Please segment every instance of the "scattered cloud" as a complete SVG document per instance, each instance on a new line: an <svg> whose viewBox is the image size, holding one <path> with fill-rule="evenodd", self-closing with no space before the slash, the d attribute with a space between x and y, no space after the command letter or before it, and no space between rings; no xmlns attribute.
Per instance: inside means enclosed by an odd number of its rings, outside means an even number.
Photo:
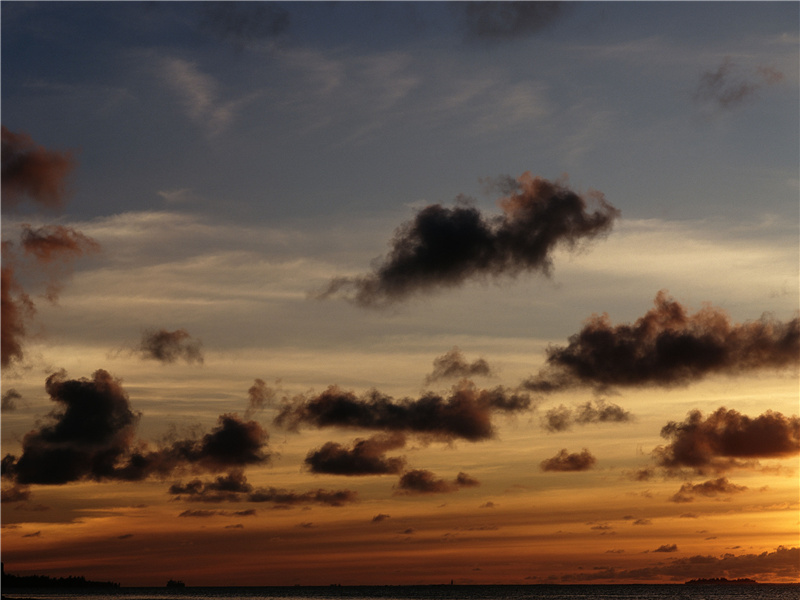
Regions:
<svg viewBox="0 0 800 600"><path fill-rule="evenodd" d="M754 69L747 69L735 63L729 56L716 69L707 71L701 75L694 97L697 102L705 105L709 105L721 110L731 110L741 105L753 97L761 87L778 84L784 79L784 74L776 69L768 66L759 66Z"/></svg>
<svg viewBox="0 0 800 600"><path fill-rule="evenodd" d="M344 427L410 433L445 440L462 439L477 441L492 438L495 432L491 422L492 412L512 413L530 409L530 399L527 394L520 394L503 387L498 387L491 390L480 390L468 382L462 382L451 390L450 395L446 398L430 392L417 399L406 398L397 400L373 390L360 397L332 385L319 395L299 396L284 403L274 421L276 425L296 431L303 424L319 427Z"/></svg>
<svg viewBox="0 0 800 600"><path fill-rule="evenodd" d="M666 544L658 547L652 552L663 553L669 553L678 551L677 544Z"/></svg>
<svg viewBox="0 0 800 600"><path fill-rule="evenodd" d="M620 422L628 422L632 420L631 414L615 404L600 399L593 402L589 401L572 409L565 407L564 405L548 410L542 418L542 424L545 429L553 432L569 430L573 424L583 425L593 423Z"/></svg>
<svg viewBox="0 0 800 600"><path fill-rule="evenodd" d="M171 364L182 358L189 365L193 363L203 364L204 358L202 351L202 342L193 338L184 328L171 331L163 329L143 331L141 342L135 351L144 359L149 359L158 361L164 364Z"/></svg>
<svg viewBox="0 0 800 600"><path fill-rule="evenodd" d="M66 186L68 177L76 165L72 152L62 152L49 150L35 143L27 133L14 133L2 125L2 184L3 208L15 208L25 197L44 207L55 208L62 206L68 194Z"/></svg>
<svg viewBox="0 0 800 600"><path fill-rule="evenodd" d="M548 392L578 386L593 386L600 389L616 386L656 386L667 387L687 384L713 374L733 375L765 369L780 369L797 365L800 358L800 319L795 318L785 324L766 315L759 320L740 324L732 323L726 311L707 305L695 314L689 314L686 308L672 299L662 290L656 295L654 308L633 324L612 325L607 314L592 316L580 332L570 337L568 346L553 346L548 349L547 366L522 384L531 391Z"/></svg>
<svg viewBox="0 0 800 600"><path fill-rule="evenodd" d="M567 449L563 449L553 457L542 461L539 465L543 471L559 471L564 472L589 470L594 466L597 460L587 449L583 449L580 453L568 453Z"/></svg>
<svg viewBox="0 0 800 600"><path fill-rule="evenodd" d="M266 382L261 379L257 378L248 390L248 406L245 413L245 418L249 418L255 413L264 409L272 405L276 397L276 391L267 386Z"/></svg>
<svg viewBox="0 0 800 600"><path fill-rule="evenodd" d="M372 518L372 522L380 522L388 519L391 518L389 514L379 513Z"/></svg>
<svg viewBox="0 0 800 600"><path fill-rule="evenodd" d="M683 484L678 492L669 499L677 503L683 503L692 502L697 495L708 497L716 497L720 495L728 495L742 492L748 489L746 486L737 485L729 481L724 476L715 480L709 480L703 483L697 484L688 483Z"/></svg>
<svg viewBox="0 0 800 600"><path fill-rule="evenodd" d="M405 447L406 441L405 435L398 433L375 435L368 439L358 439L354 441L352 447L348 448L334 442L328 442L318 449L309 452L305 459L305 463L313 473L321 473L356 476L364 475L397 474L403 471L405 466L405 459L401 457L386 457L385 452Z"/></svg>
<svg viewBox="0 0 800 600"><path fill-rule="evenodd" d="M419 292L432 292L438 288L459 286L470 279L518 275L523 272L537 271L549 276L552 270L551 252L558 246L573 248L580 243L607 234L620 213L597 192L590 194L598 209L589 214L585 199L562 184L552 182L526 172L518 178L515 192L500 201L504 215L486 218L473 206L462 204L450 209L437 204L422 209L413 220L400 226L395 233L389 257L378 263L372 273L364 276L335 278L317 297L321 299L341 295L363 307L382 307L403 300Z"/></svg>
<svg viewBox="0 0 800 600"><path fill-rule="evenodd" d="M683 422L670 422L661 429L661 436L671 441L668 445L658 447L652 452L658 466L671 470L687 467L700 474L722 472L735 467L755 466L752 460L762 458L780 458L800 454L800 420L797 416L787 417L769 410L753 419L736 411L721 407L705 418L699 410L691 411Z"/></svg>
<svg viewBox="0 0 800 600"><path fill-rule="evenodd" d="M534 2L509 2L476 1L454 4L452 8L457 13L458 21L468 41L499 42L522 38L536 33L546 28L564 14L566 8L563 2L540 1Z"/></svg>
<svg viewBox="0 0 800 600"><path fill-rule="evenodd" d="M455 347L443 355L434 359L433 364L433 370L430 374L426 376L426 383L431 383L443 379L448 379L480 376L487 377L494 375L487 361L482 358L477 359L471 363L467 362L460 350Z"/></svg>

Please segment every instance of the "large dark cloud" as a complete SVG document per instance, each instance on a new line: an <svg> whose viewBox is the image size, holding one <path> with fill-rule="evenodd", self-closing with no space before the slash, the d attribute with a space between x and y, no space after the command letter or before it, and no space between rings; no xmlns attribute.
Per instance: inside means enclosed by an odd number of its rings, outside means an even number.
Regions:
<svg viewBox="0 0 800 600"><path fill-rule="evenodd" d="M433 370L426 378L426 383L431 383L441 379L449 379L479 376L487 377L493 375L493 373L487 361L482 358L477 359L471 363L467 362L460 350L455 347L443 355L434 359L433 364Z"/></svg>
<svg viewBox="0 0 800 600"><path fill-rule="evenodd" d="M547 366L536 376L528 379L522 386L532 391L549 392L576 386L592 386L602 389L615 386L658 386L667 387L687 384L713 374L733 375L764 369L778 369L796 366L800 357L800 321L797 317L785 323L766 316L757 321L742 323L732 323L726 311L708 305L693 314L661 290L656 297L654 307L633 324L612 325L607 315L593 315L580 332L570 337L568 346L552 346L547 351Z"/></svg>
<svg viewBox="0 0 800 600"><path fill-rule="evenodd" d="M473 487L479 485L479 482L465 473L461 472L457 476L452 482L438 477L433 473L427 470L421 469L417 469L408 471L402 475L396 487L395 495L417 495L428 494L449 493L457 491L462 487Z"/></svg>
<svg viewBox="0 0 800 600"><path fill-rule="evenodd" d="M97 370L90 379L68 379L62 370L47 378L46 390L58 407L49 414L50 422L26 434L23 439L21 456L6 455L2 462L4 474L20 484L60 484L82 480L140 480L151 476L164 477L181 470L206 471L220 471L268 462L270 457L265 448L268 435L255 421L243 422L234 415L221 415L216 427L198 439L177 440L167 447L150 450L145 443L134 439L139 415L131 410L128 397L120 382L104 370Z"/></svg>
<svg viewBox="0 0 800 600"><path fill-rule="evenodd" d="M701 75L695 93L695 100L701 103L708 104L723 110L729 110L739 106L752 98L760 88L766 85L775 85L784 79L784 74L771 67L761 66L753 70L747 70L738 65L727 56L716 69L707 71Z"/></svg>
<svg viewBox="0 0 800 600"><path fill-rule="evenodd" d="M284 404L275 419L275 424L294 430L305 424L320 428L329 427L351 428L410 433L446 440L461 438L472 442L491 438L495 433L491 420L493 412L513 413L528 409L530 405L530 399L526 393L518 394L500 386L491 390L479 390L467 382L461 382L446 398L435 393L428 393L417 399L406 398L397 400L373 390L359 397L352 392L344 391L333 385L321 394L308 397L298 397Z"/></svg>
<svg viewBox="0 0 800 600"><path fill-rule="evenodd" d="M653 453L658 465L669 470L688 468L702 474L721 472L737 467L752 466L754 460L762 458L781 458L800 454L800 420L797 416L787 417L779 413L768 411L754 418L749 417L738 412L721 407L706 417L698 410L691 411L683 422L670 422L662 428L661 435L670 441L668 445L656 448Z"/></svg>
<svg viewBox="0 0 800 600"><path fill-rule="evenodd" d="M312 472L342 475L366 475L397 474L403 471L406 460L401 457L386 457L385 452L405 447L406 437L399 433L377 435L367 439L358 439L354 441L352 447L346 447L334 442L328 442L318 449L309 452L305 459L305 463Z"/></svg>
<svg viewBox="0 0 800 600"><path fill-rule="evenodd" d="M467 39L495 42L521 38L538 32L547 27L565 12L565 3L545 1L518 1L512 2L472 1L455 3L451 6L457 13L461 25L464 29Z"/></svg>
<svg viewBox="0 0 800 600"><path fill-rule="evenodd" d="M455 287L470 279L518 275L523 272L537 271L549 276L552 270L552 251L558 246L573 248L580 243L603 235L609 232L619 212L598 193L592 195L597 210L588 213L586 199L562 185L526 173L518 178L516 190L501 201L503 215L485 218L475 207L464 205L448 208L433 204L421 210L413 221L402 224L395 233L388 258L377 264L372 273L363 276L335 278L317 297L324 298L341 294L358 304L367 307L379 307L403 300L419 292L430 292L443 287Z"/></svg>
<svg viewBox="0 0 800 600"><path fill-rule="evenodd" d="M141 341L136 350L142 358L155 360L167 364L175 363L177 360L181 359L188 363L203 363L202 342L193 338L184 328L171 331L164 329L157 330L147 330L143 332Z"/></svg>
<svg viewBox="0 0 800 600"><path fill-rule="evenodd" d="M567 449L563 449L553 457L541 461L540 466L543 471L559 471L563 472L580 471L590 470L596 462L596 458L585 448L579 453L569 453Z"/></svg>
<svg viewBox="0 0 800 600"><path fill-rule="evenodd" d="M4 208L13 208L26 198L46 207L58 207L62 205L67 196L66 181L76 163L70 152L61 152L49 150L35 143L30 136L24 133L15 133L2 126L2 203Z"/></svg>
<svg viewBox="0 0 800 600"><path fill-rule="evenodd" d="M749 488L735 484L724 477L716 479L707 481L699 484L693 484L689 482L682 485L678 492L671 497L670 500L677 503L683 503L692 502L696 496L712 497L716 497L720 495L728 495L745 491Z"/></svg>
<svg viewBox="0 0 800 600"><path fill-rule="evenodd" d="M543 427L552 432L569 430L573 424L584 425L594 423L619 422L629 422L632 418L631 414L617 405L601 399L594 402L588 401L572 409L562 405L547 411L542 419Z"/></svg>

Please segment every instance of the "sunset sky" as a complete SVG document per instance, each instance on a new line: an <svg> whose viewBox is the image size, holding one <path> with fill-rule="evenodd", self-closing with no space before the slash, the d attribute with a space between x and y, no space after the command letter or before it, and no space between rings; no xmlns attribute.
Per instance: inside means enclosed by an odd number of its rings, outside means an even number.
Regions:
<svg viewBox="0 0 800 600"><path fill-rule="evenodd" d="M799 4L795 2L454 3L2 2L2 559L7 572L119 581L123 585L163 585L170 577L194 585L681 582L698 577L751 578L766 582L800 582L800 420L798 413L800 194Z"/></svg>

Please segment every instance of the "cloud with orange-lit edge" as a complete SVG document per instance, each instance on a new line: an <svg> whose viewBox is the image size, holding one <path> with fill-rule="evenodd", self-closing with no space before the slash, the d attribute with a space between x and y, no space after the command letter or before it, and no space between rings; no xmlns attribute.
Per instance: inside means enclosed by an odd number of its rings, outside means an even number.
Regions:
<svg viewBox="0 0 800 600"><path fill-rule="evenodd" d="M452 208L430 205L419 211L414 219L401 225L394 234L389 254L367 275L334 278L317 296L321 300L339 295L363 307L384 307L407 299L414 295L459 286L470 280L516 276L524 272L536 272L549 276L553 269L552 253L558 246L573 249L585 242L603 236L609 232L620 212L605 200L600 192L592 192L587 199L558 182L552 182L526 172L517 179L513 192L499 201L503 214L485 217L478 209L463 202ZM586 211L589 203L596 205L593 211Z"/></svg>
<svg viewBox="0 0 800 600"><path fill-rule="evenodd" d="M758 320L742 323L733 322L725 311L709 304L693 314L662 290L655 297L655 306L633 324L612 324L607 314L593 315L579 332L571 336L567 346L552 346L548 348L546 366L536 375L523 382L522 387L531 391L545 393L576 387L592 387L599 390L617 387L670 387L690 384L710 375L735 375L770 369L778 370L797 366L800 361L800 318L783 322L766 315Z"/></svg>

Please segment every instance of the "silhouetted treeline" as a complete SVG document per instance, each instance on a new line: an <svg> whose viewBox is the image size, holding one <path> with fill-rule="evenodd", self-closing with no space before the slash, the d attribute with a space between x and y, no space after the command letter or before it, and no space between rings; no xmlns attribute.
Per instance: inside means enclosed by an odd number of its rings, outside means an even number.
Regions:
<svg viewBox="0 0 800 600"><path fill-rule="evenodd" d="M120 583L110 582L103 582L86 580L84 576L72 576L55 578L43 575L36 575L20 576L6 573L2 564L2 588L12 587L27 588L104 588L111 587L116 588L120 587Z"/></svg>

